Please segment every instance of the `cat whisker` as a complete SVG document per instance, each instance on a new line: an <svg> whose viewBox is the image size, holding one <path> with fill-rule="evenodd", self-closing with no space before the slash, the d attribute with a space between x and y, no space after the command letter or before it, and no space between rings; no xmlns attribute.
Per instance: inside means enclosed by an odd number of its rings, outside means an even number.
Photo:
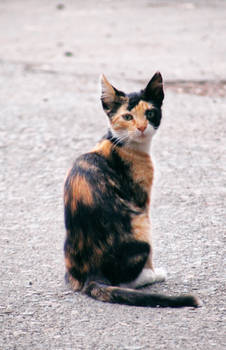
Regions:
<svg viewBox="0 0 226 350"><path fill-rule="evenodd" d="M114 149L122 142L124 142L128 140L128 135L124 135L126 136L117 137L115 141L115 137L113 137L109 140L113 141L113 149Z"/></svg>

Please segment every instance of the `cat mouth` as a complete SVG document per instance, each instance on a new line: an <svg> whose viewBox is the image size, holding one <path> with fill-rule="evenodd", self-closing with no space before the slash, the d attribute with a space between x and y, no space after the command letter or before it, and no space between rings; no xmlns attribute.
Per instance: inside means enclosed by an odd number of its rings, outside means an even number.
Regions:
<svg viewBox="0 0 226 350"><path fill-rule="evenodd" d="M141 132L140 132L138 136L138 138L139 138L143 139L147 137L147 133Z"/></svg>
<svg viewBox="0 0 226 350"><path fill-rule="evenodd" d="M136 142L141 142L145 141L148 137L148 134L146 133L142 133L144 132L140 133L137 135L136 136L134 139L134 142L136 139Z"/></svg>

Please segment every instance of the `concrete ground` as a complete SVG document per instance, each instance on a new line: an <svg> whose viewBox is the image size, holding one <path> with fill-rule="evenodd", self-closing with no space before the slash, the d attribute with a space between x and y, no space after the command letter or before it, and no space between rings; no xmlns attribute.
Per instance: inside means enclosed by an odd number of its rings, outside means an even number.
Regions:
<svg viewBox="0 0 226 350"><path fill-rule="evenodd" d="M0 99L0 270L0 349L63 349L131 350L150 349L223 349L225 342L225 275L223 238L225 233L225 175L226 55L226 1L173 1L155 0L73 1L1 0L0 5L0 74L1 78ZM63 250L64 234L62 195L64 178L67 170L78 155L92 148L105 131L106 122L99 100L98 77L103 72L115 86L127 92L142 89L156 70L160 70L166 82L165 89L164 118L160 129L153 143L152 152L156 168L152 207L152 218L155 266L167 268L168 280L164 283L150 287L151 291L172 294L193 292L203 301L203 307L198 309L154 309L105 304L71 292L64 284L64 271Z"/></svg>

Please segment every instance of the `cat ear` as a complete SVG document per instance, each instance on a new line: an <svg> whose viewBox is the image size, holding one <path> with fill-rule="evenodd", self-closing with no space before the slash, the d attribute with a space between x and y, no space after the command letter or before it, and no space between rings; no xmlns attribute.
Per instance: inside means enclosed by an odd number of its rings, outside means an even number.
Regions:
<svg viewBox="0 0 226 350"><path fill-rule="evenodd" d="M102 75L100 80L101 84L101 100L103 108L109 117L111 117L117 110L126 100L125 95L123 92L118 90L109 83L107 79L104 75Z"/></svg>
<svg viewBox="0 0 226 350"><path fill-rule="evenodd" d="M156 103L158 107L161 107L163 99L164 99L163 82L163 80L160 72L156 72L146 87L144 91L144 96L145 100L150 101L152 101Z"/></svg>

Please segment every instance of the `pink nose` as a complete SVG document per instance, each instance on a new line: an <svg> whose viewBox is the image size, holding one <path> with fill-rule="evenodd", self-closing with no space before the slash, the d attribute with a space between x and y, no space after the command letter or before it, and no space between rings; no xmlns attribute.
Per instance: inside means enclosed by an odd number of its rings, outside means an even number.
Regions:
<svg viewBox="0 0 226 350"><path fill-rule="evenodd" d="M138 130L142 132L144 132L144 131L146 128L146 126L141 126L137 127Z"/></svg>

